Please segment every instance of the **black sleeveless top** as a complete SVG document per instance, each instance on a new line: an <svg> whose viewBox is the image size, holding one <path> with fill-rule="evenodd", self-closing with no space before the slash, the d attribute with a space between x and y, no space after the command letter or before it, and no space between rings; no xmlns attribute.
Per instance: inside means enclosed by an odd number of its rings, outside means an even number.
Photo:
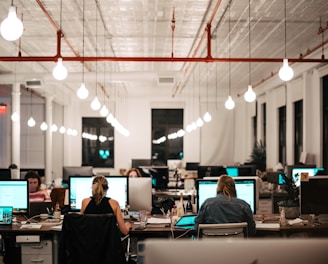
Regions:
<svg viewBox="0 0 328 264"><path fill-rule="evenodd" d="M95 204L95 200L92 196L91 199L84 212L84 214L101 214L114 213L113 209L112 208L109 203L110 198L106 197L104 197L101 201L99 205L97 205Z"/></svg>

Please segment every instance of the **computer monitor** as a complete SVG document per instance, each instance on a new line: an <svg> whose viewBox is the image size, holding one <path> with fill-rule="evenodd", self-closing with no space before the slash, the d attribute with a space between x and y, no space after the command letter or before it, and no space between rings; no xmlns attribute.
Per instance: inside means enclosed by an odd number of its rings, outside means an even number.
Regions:
<svg viewBox="0 0 328 264"><path fill-rule="evenodd" d="M301 181L300 188L300 206L302 215L307 214L312 214L319 215L319 222L324 222L322 221L328 222L328 182L328 176L318 176L314 177L310 177L307 181Z"/></svg>
<svg viewBox="0 0 328 264"><path fill-rule="evenodd" d="M285 183L284 175L286 178L287 176L288 175L282 172L267 172L267 180L270 184L271 183L279 185L284 185Z"/></svg>
<svg viewBox="0 0 328 264"><path fill-rule="evenodd" d="M133 168L137 168L141 166L151 166L152 164L152 160L150 159L132 159L131 162L131 167Z"/></svg>
<svg viewBox="0 0 328 264"><path fill-rule="evenodd" d="M196 171L198 169L199 163L200 162L186 162L186 167L184 168L188 171Z"/></svg>
<svg viewBox="0 0 328 264"><path fill-rule="evenodd" d="M304 167L298 168L294 167L292 170L292 178L294 182L296 187L298 187L300 186L301 178L301 174L304 173L308 173L309 176L315 176L319 173L324 171L324 168L310 168Z"/></svg>
<svg viewBox="0 0 328 264"><path fill-rule="evenodd" d="M93 167L91 166L64 166L63 169L63 177L62 182L64 183L68 183L69 181L69 177L72 176L93 176Z"/></svg>
<svg viewBox="0 0 328 264"><path fill-rule="evenodd" d="M226 169L222 166L207 166L201 165L197 167L198 178L201 178L213 176L215 177L220 176L224 174L227 174Z"/></svg>
<svg viewBox="0 0 328 264"><path fill-rule="evenodd" d="M21 180L23 179L15 180L11 179L13 180L0 180L0 206L9 206L13 207L13 213L18 214L28 214L29 210L29 194L28 189L29 185L27 180Z"/></svg>
<svg viewBox="0 0 328 264"><path fill-rule="evenodd" d="M152 179L152 187L156 189L156 190L160 190L167 189L169 180L169 170L167 166L141 166L143 167L139 167L139 171L140 171L143 177L151 177Z"/></svg>
<svg viewBox="0 0 328 264"><path fill-rule="evenodd" d="M227 175L233 177L237 176L239 175L239 171L238 167L229 166L225 168L226 170Z"/></svg>
<svg viewBox="0 0 328 264"><path fill-rule="evenodd" d="M69 176L69 205L70 211L80 211L82 202L83 199L92 196L92 186L93 176ZM121 210L125 209L125 208L128 203L128 193L129 195L128 186L128 176L108 176L106 178L108 182L108 186L109 188L106 196L115 199L119 203Z"/></svg>
<svg viewBox="0 0 328 264"><path fill-rule="evenodd" d="M256 177L238 177L234 178L237 195L237 197L247 202L250 206L253 214L255 214L256 210L259 200L258 185ZM217 183L219 178L215 179L200 179L196 181L197 197L197 211L199 209L206 199L217 196Z"/></svg>
<svg viewBox="0 0 328 264"><path fill-rule="evenodd" d="M137 178L133 178L129 177L128 182L129 180L129 210L134 211L144 210L151 211L152 207L152 178L148 177Z"/></svg>
<svg viewBox="0 0 328 264"><path fill-rule="evenodd" d="M28 173L26 172L33 171L37 172L40 177L44 177L45 175L45 169L37 168L21 168L20 171L20 179L25 179L25 175Z"/></svg>
<svg viewBox="0 0 328 264"><path fill-rule="evenodd" d="M11 169L5 168L0 168L0 180L10 180L11 178Z"/></svg>
<svg viewBox="0 0 328 264"><path fill-rule="evenodd" d="M238 166L238 173L239 175L237 176L256 176L256 165L252 164L247 164L249 165L242 165Z"/></svg>

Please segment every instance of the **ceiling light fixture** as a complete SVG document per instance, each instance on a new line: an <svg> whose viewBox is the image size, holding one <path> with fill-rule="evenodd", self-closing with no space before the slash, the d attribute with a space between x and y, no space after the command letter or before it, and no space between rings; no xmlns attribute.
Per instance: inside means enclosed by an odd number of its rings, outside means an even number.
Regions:
<svg viewBox="0 0 328 264"><path fill-rule="evenodd" d="M225 108L229 110L232 110L235 106L235 104L231 96L231 60L230 62L231 54L230 48L231 44L231 37L230 30L231 32L230 19L230 7L231 3L230 1L229 8L229 31L228 35L229 39L229 94L228 98L225 102Z"/></svg>
<svg viewBox="0 0 328 264"><path fill-rule="evenodd" d="M32 88L30 91L30 117L27 123L29 127L34 127L36 123L32 115L32 105L33 107L32 98Z"/></svg>
<svg viewBox="0 0 328 264"><path fill-rule="evenodd" d="M82 99L82 100L87 98L89 94L88 90L85 85L84 74L84 61L81 63L82 67L82 82L80 88L77 90L77 94L78 98ZM83 30L83 37L82 44L83 42L82 54L84 60L84 58L85 34L84 30L85 26L85 0L83 0L83 15L82 21L83 27L82 32Z"/></svg>
<svg viewBox="0 0 328 264"><path fill-rule="evenodd" d="M207 96L206 106L207 110L203 117L203 120L206 122L210 122L212 119L212 117L208 111L208 74L209 76L208 63L207 65L207 82L206 86L207 85L206 89L207 93L206 98Z"/></svg>
<svg viewBox="0 0 328 264"><path fill-rule="evenodd" d="M5 40L10 41L14 41L18 39L22 36L24 29L22 21L18 18L16 12L16 8L13 4L13 0L12 0L11 5L9 8L8 16L2 21L1 26L1 34Z"/></svg>
<svg viewBox="0 0 328 264"><path fill-rule="evenodd" d="M283 60L283 65L280 69L279 72L279 76L281 80L285 81L289 81L293 78L294 74L294 73L293 69L289 66L287 57L286 52L286 42L287 36L286 32L287 22L286 2L286 0L284 2L285 6L284 15L285 15L284 19L285 27L284 36L285 40L285 44L284 48L285 52L285 56Z"/></svg>
<svg viewBox="0 0 328 264"><path fill-rule="evenodd" d="M48 126L46 122L44 121L43 121L40 126L40 128L42 131L46 131L48 128Z"/></svg>
<svg viewBox="0 0 328 264"><path fill-rule="evenodd" d="M68 74L67 68L64 66L62 56L61 58L60 51L60 41L58 41L58 56L57 64L53 70L53 72L52 73L54 78L61 81L62 80L66 79L66 78ZM62 37L62 0L61 0L60 9L60 28L58 32L57 31L57 36L58 40Z"/></svg>
<svg viewBox="0 0 328 264"><path fill-rule="evenodd" d="M247 91L244 95L244 97L245 101L249 102L253 102L256 98L256 95L252 88L251 81L251 61L249 60L249 83ZM251 8L250 4L250 0L249 1L249 21L248 25L249 33L248 35L249 39L249 59L252 59L251 58L251 30L250 26L251 16L250 8Z"/></svg>
<svg viewBox="0 0 328 264"><path fill-rule="evenodd" d="M91 101L91 106L92 110L97 111L101 108L101 104L99 100L97 95L98 89L98 74L97 70L98 66L98 60L96 60L96 91L96 95L92 102ZM97 34L97 29L98 25L97 20L98 20L97 15L98 14L97 1L96 2L96 59L98 56L98 50L97 45L98 47Z"/></svg>

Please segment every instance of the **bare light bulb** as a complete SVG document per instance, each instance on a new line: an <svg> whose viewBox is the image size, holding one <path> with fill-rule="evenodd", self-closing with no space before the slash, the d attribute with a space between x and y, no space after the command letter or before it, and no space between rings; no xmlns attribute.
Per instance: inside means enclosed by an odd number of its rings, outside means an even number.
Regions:
<svg viewBox="0 0 328 264"><path fill-rule="evenodd" d="M14 123L15 122L19 121L20 117L18 113L16 112L15 112L11 115L11 119Z"/></svg>
<svg viewBox="0 0 328 264"><path fill-rule="evenodd" d="M209 112L208 111L204 114L203 119L205 122L209 122L213 119L212 118Z"/></svg>
<svg viewBox="0 0 328 264"><path fill-rule="evenodd" d="M96 111L100 109L101 105L99 101L97 95L91 103L91 108Z"/></svg>
<svg viewBox="0 0 328 264"><path fill-rule="evenodd" d="M63 64L63 60L62 58L58 58L57 64L53 70L53 77L58 80L62 80L66 79L66 78L68 74L68 72L66 68Z"/></svg>
<svg viewBox="0 0 328 264"><path fill-rule="evenodd" d="M107 107L105 106L107 105L103 105L100 110L100 115L104 117L108 115L109 113L109 111Z"/></svg>
<svg viewBox="0 0 328 264"><path fill-rule="evenodd" d="M31 116L28 121L27 123L29 127L34 127L36 123L33 117Z"/></svg>
<svg viewBox="0 0 328 264"><path fill-rule="evenodd" d="M231 96L228 96L228 98L225 102L225 108L229 110L233 109L235 106L235 104Z"/></svg>
<svg viewBox="0 0 328 264"><path fill-rule="evenodd" d="M283 65L280 69L279 71L279 75L280 79L284 81L288 81L292 79L294 75L294 73L293 69L289 66L288 61L288 59L283 59Z"/></svg>
<svg viewBox="0 0 328 264"><path fill-rule="evenodd" d="M60 133L63 134L66 132L66 128L63 126L61 126L59 130Z"/></svg>
<svg viewBox="0 0 328 264"><path fill-rule="evenodd" d="M18 18L17 17L16 11L16 7L12 5L9 8L8 18L7 16L6 20L5 18L1 24L1 34L5 40L10 41L14 41L18 39L22 36L24 28L23 25L22 21Z"/></svg>
<svg viewBox="0 0 328 264"><path fill-rule="evenodd" d="M82 99L82 100L87 98L89 94L89 93L86 87L84 82L82 82L80 87L77 91L77 94L78 98Z"/></svg>
<svg viewBox="0 0 328 264"><path fill-rule="evenodd" d="M246 93L244 95L244 99L248 102L252 102L256 99L256 95L254 91L253 90L251 85L248 85L248 89Z"/></svg>
<svg viewBox="0 0 328 264"><path fill-rule="evenodd" d="M40 126L40 128L42 131L46 131L48 128L48 124L47 126L46 122L43 121Z"/></svg>

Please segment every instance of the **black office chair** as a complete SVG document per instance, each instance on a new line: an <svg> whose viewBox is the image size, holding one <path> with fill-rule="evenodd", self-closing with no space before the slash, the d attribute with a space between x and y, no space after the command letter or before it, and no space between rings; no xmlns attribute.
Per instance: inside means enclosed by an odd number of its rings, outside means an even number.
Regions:
<svg viewBox="0 0 328 264"><path fill-rule="evenodd" d="M83 264L98 263L103 264L107 263L120 264L126 263L126 258L129 252L125 250L124 243L127 249L130 243L122 242L122 237L117 225L115 214L67 214L64 218L62 226L62 235L60 245L60 263L69 264ZM129 240L128 236L124 237Z"/></svg>

